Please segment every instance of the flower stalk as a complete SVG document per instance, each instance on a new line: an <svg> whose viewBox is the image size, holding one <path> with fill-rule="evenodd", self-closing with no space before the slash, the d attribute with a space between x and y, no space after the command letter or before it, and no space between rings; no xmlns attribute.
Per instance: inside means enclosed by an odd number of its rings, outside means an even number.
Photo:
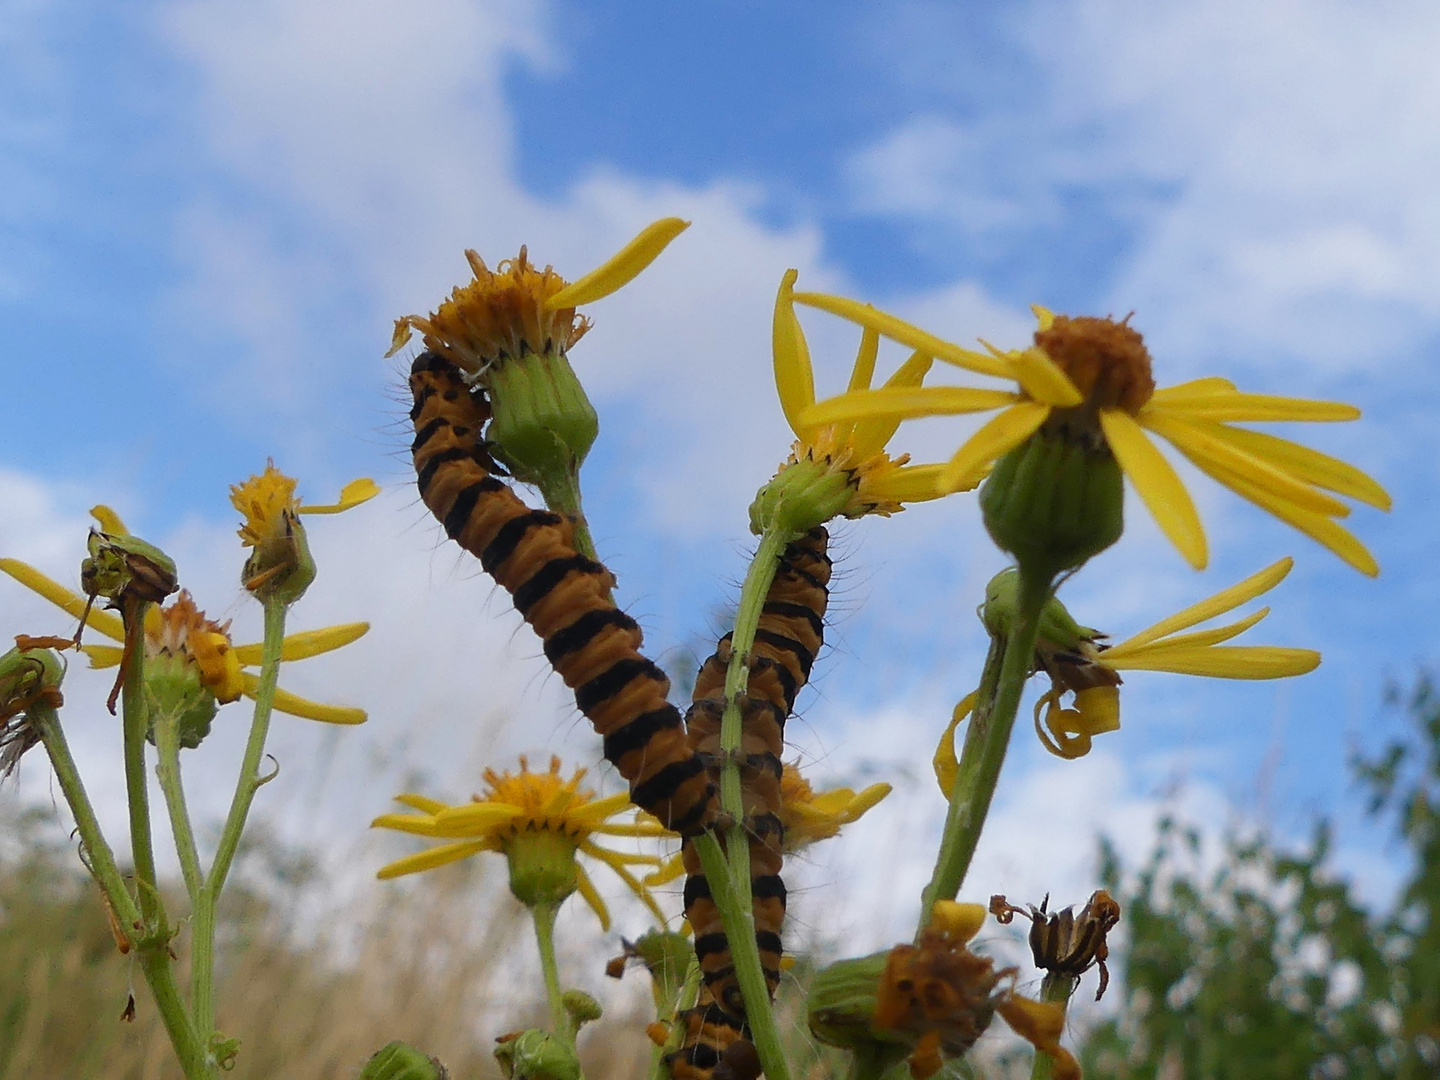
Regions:
<svg viewBox="0 0 1440 1080"><path fill-rule="evenodd" d="M1046 974L1042 982L1041 1001L1057 1004L1063 1012L1079 981L1078 976L1053 972ZM1049 1054L1037 1049L1032 1063L1031 1080L1051 1080L1053 1073L1054 1058Z"/></svg>
<svg viewBox="0 0 1440 1080"><path fill-rule="evenodd" d="M930 882L922 894L922 910L917 936L928 926L935 901L955 899L963 883L985 823L1005 757L1021 697L1032 666L1042 613L1053 586L1050 575L1021 566L1017 618L1005 634L994 636L984 669L975 712L967 730L935 868Z"/></svg>
<svg viewBox="0 0 1440 1080"><path fill-rule="evenodd" d="M560 987L554 941L554 928L559 905L555 903L537 903L530 906L541 964L554 1033L573 1049L575 1044L575 1025L563 1001L563 993Z"/></svg>

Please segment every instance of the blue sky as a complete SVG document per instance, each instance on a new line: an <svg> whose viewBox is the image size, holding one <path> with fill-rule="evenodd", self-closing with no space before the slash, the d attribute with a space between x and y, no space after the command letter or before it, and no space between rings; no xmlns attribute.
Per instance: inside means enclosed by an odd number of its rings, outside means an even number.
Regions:
<svg viewBox="0 0 1440 1080"><path fill-rule="evenodd" d="M603 434L585 478L598 541L658 653L703 645L744 569L746 503L789 444L768 373L769 308L782 270L799 267L802 285L877 302L951 339L1024 343L1032 301L1075 313L1136 313L1164 384L1214 372L1256 390L1354 401L1367 417L1299 436L1376 474L1397 499L1390 517L1358 509L1351 522L1385 567L1373 583L1201 477L1193 485L1216 552L1208 573L1191 574L1135 506L1125 540L1066 588L1078 617L1122 636L1289 553L1299 561L1254 639L1323 649L1323 668L1294 684L1208 684L1140 673L1127 683L1124 729L1084 763L1054 763L1020 730L1002 804L1008 824L987 865L1025 879L992 892L1051 887L1007 854L1036 841L1068 792L1065 866L1080 890L1095 825L1142 841L1163 792L1184 781L1195 813L1223 821L1227 801L1290 832L1314 809L1342 810L1357 873L1375 869L1369 839L1343 797L1349 744L1377 738L1382 688L1436 654L1434 559L1440 256L1435 54L1440 18L1427 4L1263 3L814 4L464 3L65 4L28 0L0 24L0 317L8 392L0 402L0 549L73 577L90 504L104 499L175 554L205 607L255 631L238 591L226 488L275 457L314 501L360 473L394 489L378 504L315 528L323 576L297 620L373 618L366 642L285 682L366 705L375 717L364 732L277 731L277 747L306 764L289 806L328 806L330 829L355 833L413 771L458 798L484 761L524 748L598 763L598 753L526 631L430 524L409 488L400 361L383 359L395 315L428 309L465 276L464 247L501 259L521 245L574 278L652 219L676 212L696 222L651 271L592 311L597 327L574 355L602 414ZM972 504L959 499L842 529L836 626L794 737L822 778L917 778L893 812L930 827L939 813L923 780L934 737L977 673L983 643L970 612L1001 558L983 537ZM846 327L819 315L806 320L823 385L839 386L855 345ZM951 421L919 424L901 448L943 457L969 428ZM28 633L59 630L13 588L0 601ZM76 718L103 762L105 727ZM225 734L198 759L224 768ZM21 792L46 791L37 767Z"/></svg>

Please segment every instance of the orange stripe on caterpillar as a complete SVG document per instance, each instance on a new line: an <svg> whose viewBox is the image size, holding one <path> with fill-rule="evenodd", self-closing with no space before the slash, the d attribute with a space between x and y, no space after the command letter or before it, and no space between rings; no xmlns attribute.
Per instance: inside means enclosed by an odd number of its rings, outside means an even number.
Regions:
<svg viewBox="0 0 1440 1080"><path fill-rule="evenodd" d="M428 351L416 358L409 380L415 403L410 415L417 431L412 449L420 496L451 538L480 560L483 569L511 594L516 608L542 639L546 655L604 741L604 755L630 784L632 800L675 831L688 836L703 830L716 815L716 787L687 741L680 712L666 700L670 680L640 652L643 632L612 600L613 576L603 565L579 553L574 546L572 521L559 514L529 507L495 474L503 472L488 452L481 434L491 412L483 391L467 388L453 364Z"/></svg>
<svg viewBox="0 0 1440 1080"><path fill-rule="evenodd" d="M742 717L739 756L744 819L749 836L753 920L762 969L772 996L779 981L786 892L781 873L784 830L779 818L784 726L821 646L831 570L826 530L818 528L786 547L766 596L751 653L746 693L740 702ZM701 1063L721 1061L730 1029L744 1033L744 1008L722 923L692 843L682 849L687 878L684 895L686 916L695 932L696 952L703 979L700 1007L728 1018L729 1028L711 1023L692 1025L670 1067L676 1076L683 1057L685 1077L708 1077ZM700 668L686 721L691 743L713 774L718 774L725 675L732 655L729 633Z"/></svg>

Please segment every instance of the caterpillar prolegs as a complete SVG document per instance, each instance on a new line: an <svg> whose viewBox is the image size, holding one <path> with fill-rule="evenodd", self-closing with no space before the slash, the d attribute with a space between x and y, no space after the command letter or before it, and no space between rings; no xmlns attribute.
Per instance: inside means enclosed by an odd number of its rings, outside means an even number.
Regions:
<svg viewBox="0 0 1440 1080"><path fill-rule="evenodd" d="M409 380L414 400L411 416L416 432L412 450L420 496L451 538L480 560L483 569L511 594L516 608L542 639L545 654L603 740L603 754L629 783L632 800L682 836L706 829L716 812L716 788L701 759L688 743L680 711L666 700L670 682L658 666L640 654L643 632L612 600L613 576L606 567L575 550L572 521L557 513L529 508L496 474L499 470L480 437L491 410L484 391L467 387L453 364L429 351L415 359Z"/></svg>
<svg viewBox="0 0 1440 1080"><path fill-rule="evenodd" d="M831 570L826 529L818 527L785 548L764 602L750 658L748 681L742 707L740 762L743 806L749 843L753 919L762 968L772 995L779 981L786 891L780 875L784 829L779 818L784 726L821 646ZM697 1080L707 1075L744 1036L744 1008L721 919L692 843L687 841L683 849L687 879L684 892L685 910L695 934L695 949L704 982L700 1001L686 1018L686 1038L670 1063L675 1080ZM690 742L712 773L718 773L725 678L732 654L729 633L700 668L687 718Z"/></svg>

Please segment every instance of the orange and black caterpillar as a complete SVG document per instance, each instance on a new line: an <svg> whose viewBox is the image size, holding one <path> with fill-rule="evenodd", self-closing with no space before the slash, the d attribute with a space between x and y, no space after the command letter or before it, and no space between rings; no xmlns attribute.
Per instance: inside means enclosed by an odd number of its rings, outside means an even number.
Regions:
<svg viewBox="0 0 1440 1080"><path fill-rule="evenodd" d="M615 580L605 566L579 553L573 543L573 521L557 513L529 508L495 473L504 474L490 454L481 434L491 412L484 390L468 388L452 363L428 351L415 359L409 380L414 402L410 415L416 430L412 451L420 496L451 538L480 560L483 569L511 594L516 608L542 639L545 654L603 740L603 754L629 783L632 800L675 832L690 836L708 827L717 810L717 789L702 760L689 745L679 710L666 700L670 682L660 668L638 652L644 636L635 621L616 606L610 594Z"/></svg>
<svg viewBox="0 0 1440 1080"><path fill-rule="evenodd" d="M744 821L749 835L752 909L762 969L772 995L779 981L786 890L780 874L784 831L779 816L784 726L822 644L832 562L827 555L828 533L818 527L785 548L765 600L750 657L748 684L743 698L740 754ZM686 1039L670 1064L676 1080L706 1077L731 1044L744 1037L744 1008L720 916L692 843L683 847L687 878L684 893L685 911L693 929L703 985L699 1004L686 1018ZM731 634L727 634L700 668L686 721L691 744L714 775L721 765L720 728L724 707L724 683L731 656Z"/></svg>

